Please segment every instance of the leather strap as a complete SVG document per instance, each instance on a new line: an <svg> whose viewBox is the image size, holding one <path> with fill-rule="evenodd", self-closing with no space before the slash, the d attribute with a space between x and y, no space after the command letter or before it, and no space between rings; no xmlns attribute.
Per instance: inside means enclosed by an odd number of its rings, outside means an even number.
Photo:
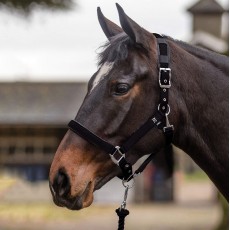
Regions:
<svg viewBox="0 0 230 230"><path fill-rule="evenodd" d="M124 179L127 180L132 174L132 168L131 164L126 161L125 156L126 153L144 136L154 127L156 127L160 129L162 129L164 125L163 125L162 121L163 117L158 111L155 116L151 119L147 120L143 125L132 134L130 136L121 146L122 147L116 146L115 146L106 141L102 139L85 127L76 121L75 120L71 120L68 125L69 129L90 143L96 146L98 146L111 156L111 157L115 164L116 164L121 168L123 175Z"/></svg>
<svg viewBox="0 0 230 230"><path fill-rule="evenodd" d="M99 137L93 133L88 129L86 128L78 122L74 120L71 120L68 125L69 129L75 133L79 136L86 140L88 142L96 146L98 146L106 152L108 153L112 153L116 150L114 146L108 142Z"/></svg>

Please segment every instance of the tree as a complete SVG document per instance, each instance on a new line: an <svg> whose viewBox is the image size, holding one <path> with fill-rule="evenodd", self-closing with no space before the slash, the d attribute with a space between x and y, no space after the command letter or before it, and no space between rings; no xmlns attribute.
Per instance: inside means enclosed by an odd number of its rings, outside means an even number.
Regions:
<svg viewBox="0 0 230 230"><path fill-rule="evenodd" d="M19 13L26 16L30 14L37 8L51 10L70 10L75 5L74 0L0 0L0 9L4 9L8 11L15 12Z"/></svg>

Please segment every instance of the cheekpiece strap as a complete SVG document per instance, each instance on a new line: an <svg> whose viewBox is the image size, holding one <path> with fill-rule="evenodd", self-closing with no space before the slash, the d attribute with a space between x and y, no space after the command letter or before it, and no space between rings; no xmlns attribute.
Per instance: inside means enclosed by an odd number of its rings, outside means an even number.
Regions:
<svg viewBox="0 0 230 230"><path fill-rule="evenodd" d="M166 140L166 145L168 145L172 142L173 136L173 132L174 128L172 124L171 126L169 122L168 116L170 112L169 99L169 90L171 87L171 77L170 58L170 54L168 44L166 40L162 35L158 34L154 34L157 40L158 50L158 57L159 63L158 61L159 75L160 96L158 107L158 111L164 115L165 117L165 121L163 129L163 132L165 136Z"/></svg>

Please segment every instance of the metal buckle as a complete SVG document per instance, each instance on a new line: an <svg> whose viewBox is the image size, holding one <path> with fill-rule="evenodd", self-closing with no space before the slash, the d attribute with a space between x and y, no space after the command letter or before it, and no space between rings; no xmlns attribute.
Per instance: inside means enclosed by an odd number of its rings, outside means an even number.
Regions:
<svg viewBox="0 0 230 230"><path fill-rule="evenodd" d="M160 88L170 88L171 86L171 68L160 68L159 71L159 82ZM161 81L161 73L162 71L167 72L169 72L169 80L168 84L162 84Z"/></svg>
<svg viewBox="0 0 230 230"><path fill-rule="evenodd" d="M174 126L172 125L168 125L170 126L163 127L163 132L166 133L168 131L174 131Z"/></svg>
<svg viewBox="0 0 230 230"><path fill-rule="evenodd" d="M120 146L117 146L115 147L116 149L113 154L110 154L111 159L115 164L119 166L119 161L120 163L121 159L125 157L125 153L124 155L120 150Z"/></svg>
<svg viewBox="0 0 230 230"><path fill-rule="evenodd" d="M166 121L166 125L167 126L163 127L163 132L166 133L168 131L173 131L174 130L174 126L172 124L171 126L168 118L168 114L170 113L170 111L169 109L169 113L166 114L165 115ZM170 107L168 108L170 109Z"/></svg>

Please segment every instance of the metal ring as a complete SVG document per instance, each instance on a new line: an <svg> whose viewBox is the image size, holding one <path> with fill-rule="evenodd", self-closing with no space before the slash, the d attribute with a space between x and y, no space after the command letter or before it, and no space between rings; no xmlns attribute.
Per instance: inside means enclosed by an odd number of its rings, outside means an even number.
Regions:
<svg viewBox="0 0 230 230"><path fill-rule="evenodd" d="M171 111L170 108L169 104L167 104L167 108L168 108L166 113L165 114L167 117L169 115ZM162 105L158 104L158 111L161 112L163 112L160 110L160 106Z"/></svg>
<svg viewBox="0 0 230 230"><path fill-rule="evenodd" d="M122 180L122 183L124 187L130 189L134 186L135 182L134 178L133 177L130 181L126 180ZM127 184L131 181L133 182L131 184Z"/></svg>
<svg viewBox="0 0 230 230"><path fill-rule="evenodd" d="M169 104L167 104L168 108L168 112L167 110L166 115L167 117L170 113L171 112Z"/></svg>

